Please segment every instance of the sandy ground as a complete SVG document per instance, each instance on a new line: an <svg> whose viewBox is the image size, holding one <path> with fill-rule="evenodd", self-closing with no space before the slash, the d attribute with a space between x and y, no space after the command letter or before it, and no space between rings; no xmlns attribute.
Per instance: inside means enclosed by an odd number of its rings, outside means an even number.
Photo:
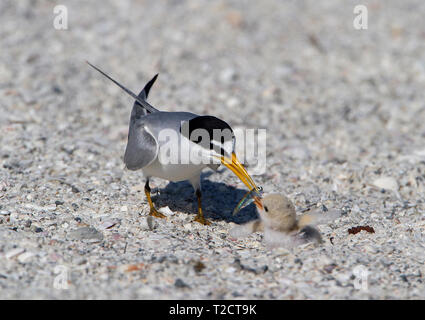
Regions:
<svg viewBox="0 0 425 320"><path fill-rule="evenodd" d="M30 298L91 299L103 298L200 299L425 299L424 275L425 117L425 3L421 1L362 1L368 7L368 30L353 29L355 1L67 1L59 2L68 8L68 30L56 30L53 26L55 1L0 1L0 298ZM268 192L282 192L292 199L299 213L310 208L339 210L341 216L331 223L319 226L325 244L270 250L263 243L261 233L236 242L227 235L233 224L253 219L256 214L252 205L233 218L230 213L247 189L229 170L205 171L203 177L204 211L213 223L209 228L192 222L196 211L194 194L189 182L173 183L154 178L151 185L158 188L154 198L157 208L169 206L173 214L149 227L146 220L148 212L142 173L124 170L123 158L132 99L85 64L88 59L137 92L156 72L160 74L148 101L161 110L193 112L221 117L235 128L267 128L267 172L253 177ZM376 233L348 234L348 229L359 225L372 226Z"/></svg>

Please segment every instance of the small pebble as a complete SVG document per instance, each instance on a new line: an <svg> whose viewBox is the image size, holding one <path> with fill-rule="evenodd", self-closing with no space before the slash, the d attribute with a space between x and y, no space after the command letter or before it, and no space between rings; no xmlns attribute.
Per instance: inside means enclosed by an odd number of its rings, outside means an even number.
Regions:
<svg viewBox="0 0 425 320"><path fill-rule="evenodd" d="M92 227L82 227L72 231L69 233L69 237L73 240L92 240L99 241L103 240L103 234L99 232L94 228Z"/></svg>
<svg viewBox="0 0 425 320"><path fill-rule="evenodd" d="M379 178L374 180L373 183L374 186L380 189L395 191L399 190L398 189L398 185L397 182L394 178L390 177L381 177Z"/></svg>
<svg viewBox="0 0 425 320"><path fill-rule="evenodd" d="M167 206L165 207L163 207L158 210L161 213L167 216L172 216L176 214Z"/></svg>
<svg viewBox="0 0 425 320"><path fill-rule="evenodd" d="M21 263L25 263L29 262L34 255L35 257L35 254L31 252L25 252L21 254L17 257L17 260Z"/></svg>
<svg viewBox="0 0 425 320"><path fill-rule="evenodd" d="M175 284L174 282L175 287L180 288L189 288L189 287L184 281L179 278L177 280L176 278Z"/></svg>

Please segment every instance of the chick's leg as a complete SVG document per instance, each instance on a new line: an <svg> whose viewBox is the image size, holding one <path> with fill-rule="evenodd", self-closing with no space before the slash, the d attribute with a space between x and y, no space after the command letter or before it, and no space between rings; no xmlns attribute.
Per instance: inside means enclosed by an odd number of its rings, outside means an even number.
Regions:
<svg viewBox="0 0 425 320"><path fill-rule="evenodd" d="M151 194L151 189L149 185L149 179L147 179L144 190L150 207L150 211L149 215L160 218L165 218L166 216L156 210L152 202L150 192Z"/></svg>

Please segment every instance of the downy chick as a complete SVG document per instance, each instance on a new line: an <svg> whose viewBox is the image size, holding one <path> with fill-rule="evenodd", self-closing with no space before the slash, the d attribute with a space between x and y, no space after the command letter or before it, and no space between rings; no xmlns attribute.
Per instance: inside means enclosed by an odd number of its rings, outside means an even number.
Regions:
<svg viewBox="0 0 425 320"><path fill-rule="evenodd" d="M320 232L313 225L323 223L335 219L337 215L336 211L324 213L315 212L303 215L297 220L295 208L292 202L286 197L280 194L268 194L262 198L256 197L254 201L255 202L260 219L255 220L245 224L237 226L230 230L230 236L234 238L240 238L245 237L254 232L264 232L264 240L267 245L271 247L276 247L280 246L287 247L292 247L303 243L310 242L322 243Z"/></svg>

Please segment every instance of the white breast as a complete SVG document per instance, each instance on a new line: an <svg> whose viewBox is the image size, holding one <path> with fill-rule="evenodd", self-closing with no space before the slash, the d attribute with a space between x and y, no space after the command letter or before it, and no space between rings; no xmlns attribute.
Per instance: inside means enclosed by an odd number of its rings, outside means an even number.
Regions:
<svg viewBox="0 0 425 320"><path fill-rule="evenodd" d="M197 165L193 164L161 164L157 157L157 159L149 165L143 168L142 170L145 176L150 177L156 177L164 179L170 181L175 182L187 180L191 179L195 176L199 176L203 168L208 167L204 164Z"/></svg>
<svg viewBox="0 0 425 320"><path fill-rule="evenodd" d="M174 182L188 180L195 177L199 177L201 171L213 163L212 161L216 161L215 163L220 164L220 160L211 156L216 153L211 150L202 148L202 147L177 134L173 137L172 131L167 132L172 139L170 140L160 140L158 152L156 159L150 164L142 169L145 176L157 177Z"/></svg>

